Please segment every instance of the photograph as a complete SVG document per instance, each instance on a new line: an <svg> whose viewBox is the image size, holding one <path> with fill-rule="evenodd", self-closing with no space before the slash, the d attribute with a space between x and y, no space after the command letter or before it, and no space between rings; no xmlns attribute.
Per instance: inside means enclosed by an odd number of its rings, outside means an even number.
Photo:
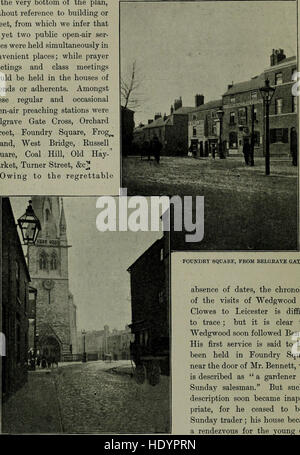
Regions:
<svg viewBox="0 0 300 455"><path fill-rule="evenodd" d="M204 197L204 235L202 241L190 242L185 241L185 230L171 232L171 250L226 250L261 251L298 250L298 138L297 3L293 1L201 1L197 2L120 2L120 85L122 140L122 187L127 189L128 195L179 196Z"/></svg>
<svg viewBox="0 0 300 455"><path fill-rule="evenodd" d="M168 232L99 231L101 213L96 197L33 196L30 200L24 197L2 198L2 331L6 337L6 356L2 357L2 432L6 434L136 434L169 433L171 429L170 309L170 249ZM111 205L118 210L119 198L108 197Z"/></svg>

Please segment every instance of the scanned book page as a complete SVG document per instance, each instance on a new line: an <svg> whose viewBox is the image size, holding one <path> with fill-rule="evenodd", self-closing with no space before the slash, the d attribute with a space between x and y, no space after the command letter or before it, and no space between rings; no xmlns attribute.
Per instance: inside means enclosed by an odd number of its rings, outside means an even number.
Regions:
<svg viewBox="0 0 300 455"><path fill-rule="evenodd" d="M4 194L55 194L70 195L119 194L119 93L118 60L119 51L118 36L118 1L92 0L2 0L0 12L1 27L0 64L2 87L0 102L0 124L1 164L0 185Z"/></svg>
<svg viewBox="0 0 300 455"><path fill-rule="evenodd" d="M0 319L2 414L0 431L10 434L51 434L154 435L206 435L299 435L300 405L299 164L299 89L297 20L299 16L299 1L234 1L0 0L0 178L2 270L2 297ZM164 224L169 198L172 204L170 229ZM165 197L159 213L152 209L159 197Z"/></svg>
<svg viewBox="0 0 300 455"><path fill-rule="evenodd" d="M244 253L173 253L172 258L172 351L174 432L178 434L213 435L299 435L300 412L299 385L300 374L299 325L299 255L255 253L248 255Z"/></svg>

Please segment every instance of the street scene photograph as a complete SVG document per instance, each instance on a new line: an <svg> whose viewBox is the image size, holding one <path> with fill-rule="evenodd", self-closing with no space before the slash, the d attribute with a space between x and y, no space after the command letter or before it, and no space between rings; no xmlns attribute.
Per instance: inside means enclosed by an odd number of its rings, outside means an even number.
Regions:
<svg viewBox="0 0 300 455"><path fill-rule="evenodd" d="M298 132L297 3L293 1L234 1L200 2L121 2L120 7L120 70L122 187L127 189L128 195L204 197L204 238L198 242L186 242L185 229L171 233L171 250L258 250L263 251L298 250Z"/></svg>
<svg viewBox="0 0 300 455"><path fill-rule="evenodd" d="M100 232L96 221L100 213L96 197L33 196L2 198L2 285L1 320L1 365L2 403L1 432L7 434L142 434L169 433L171 429L170 309L169 280L170 258L169 233L159 229L155 232L111 231ZM110 201L118 210L119 198L111 197Z"/></svg>

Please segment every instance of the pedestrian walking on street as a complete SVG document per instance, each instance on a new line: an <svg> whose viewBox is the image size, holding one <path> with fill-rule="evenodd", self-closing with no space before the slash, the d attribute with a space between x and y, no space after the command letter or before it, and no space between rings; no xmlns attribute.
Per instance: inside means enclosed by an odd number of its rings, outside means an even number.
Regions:
<svg viewBox="0 0 300 455"><path fill-rule="evenodd" d="M157 163L158 165L160 161L160 154L162 147L162 145L157 137L158 136L154 136L154 137L151 142L151 146L152 152L154 156Z"/></svg>
<svg viewBox="0 0 300 455"><path fill-rule="evenodd" d="M43 369L47 367L47 362L45 357L43 355L41 362L41 366Z"/></svg>
<svg viewBox="0 0 300 455"><path fill-rule="evenodd" d="M148 141L144 141L142 144L141 149L141 159L143 159L143 157L147 157L148 161L150 161L151 157L150 143Z"/></svg>
<svg viewBox="0 0 300 455"><path fill-rule="evenodd" d="M292 160L292 164L293 166L297 166L298 157L297 156L298 153L297 148L297 133L295 129L296 128L292 128L291 133L290 144L290 148Z"/></svg>
<svg viewBox="0 0 300 455"><path fill-rule="evenodd" d="M47 362L48 368L51 368L52 363L52 359L50 356L47 358Z"/></svg>
<svg viewBox="0 0 300 455"><path fill-rule="evenodd" d="M212 152L211 155L212 153L212 158L215 159L216 149L216 145L214 142L212 145L212 150L211 148Z"/></svg>
<svg viewBox="0 0 300 455"><path fill-rule="evenodd" d="M58 362L55 356L53 356L52 359L52 365L54 369L54 366L55 364L58 369Z"/></svg>
<svg viewBox="0 0 300 455"><path fill-rule="evenodd" d="M38 355L36 360L36 364L39 368L41 364L41 359L39 355Z"/></svg>
<svg viewBox="0 0 300 455"><path fill-rule="evenodd" d="M243 151L245 163L247 165L249 165L249 159L251 150L250 149L249 139L248 138L244 138Z"/></svg>

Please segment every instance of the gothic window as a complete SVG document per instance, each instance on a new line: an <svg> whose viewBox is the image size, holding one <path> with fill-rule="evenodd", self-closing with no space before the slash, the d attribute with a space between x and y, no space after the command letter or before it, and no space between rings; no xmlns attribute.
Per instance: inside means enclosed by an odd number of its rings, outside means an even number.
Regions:
<svg viewBox="0 0 300 455"><path fill-rule="evenodd" d="M40 254L39 261L39 267L41 270L45 270L47 269L48 263L47 255L43 250Z"/></svg>
<svg viewBox="0 0 300 455"><path fill-rule="evenodd" d="M57 256L55 252L53 252L51 256L50 265L50 269L52 270L56 270L57 268Z"/></svg>
<svg viewBox="0 0 300 455"><path fill-rule="evenodd" d="M45 211L45 218L46 222L48 222L50 218L50 210L47 208Z"/></svg>

